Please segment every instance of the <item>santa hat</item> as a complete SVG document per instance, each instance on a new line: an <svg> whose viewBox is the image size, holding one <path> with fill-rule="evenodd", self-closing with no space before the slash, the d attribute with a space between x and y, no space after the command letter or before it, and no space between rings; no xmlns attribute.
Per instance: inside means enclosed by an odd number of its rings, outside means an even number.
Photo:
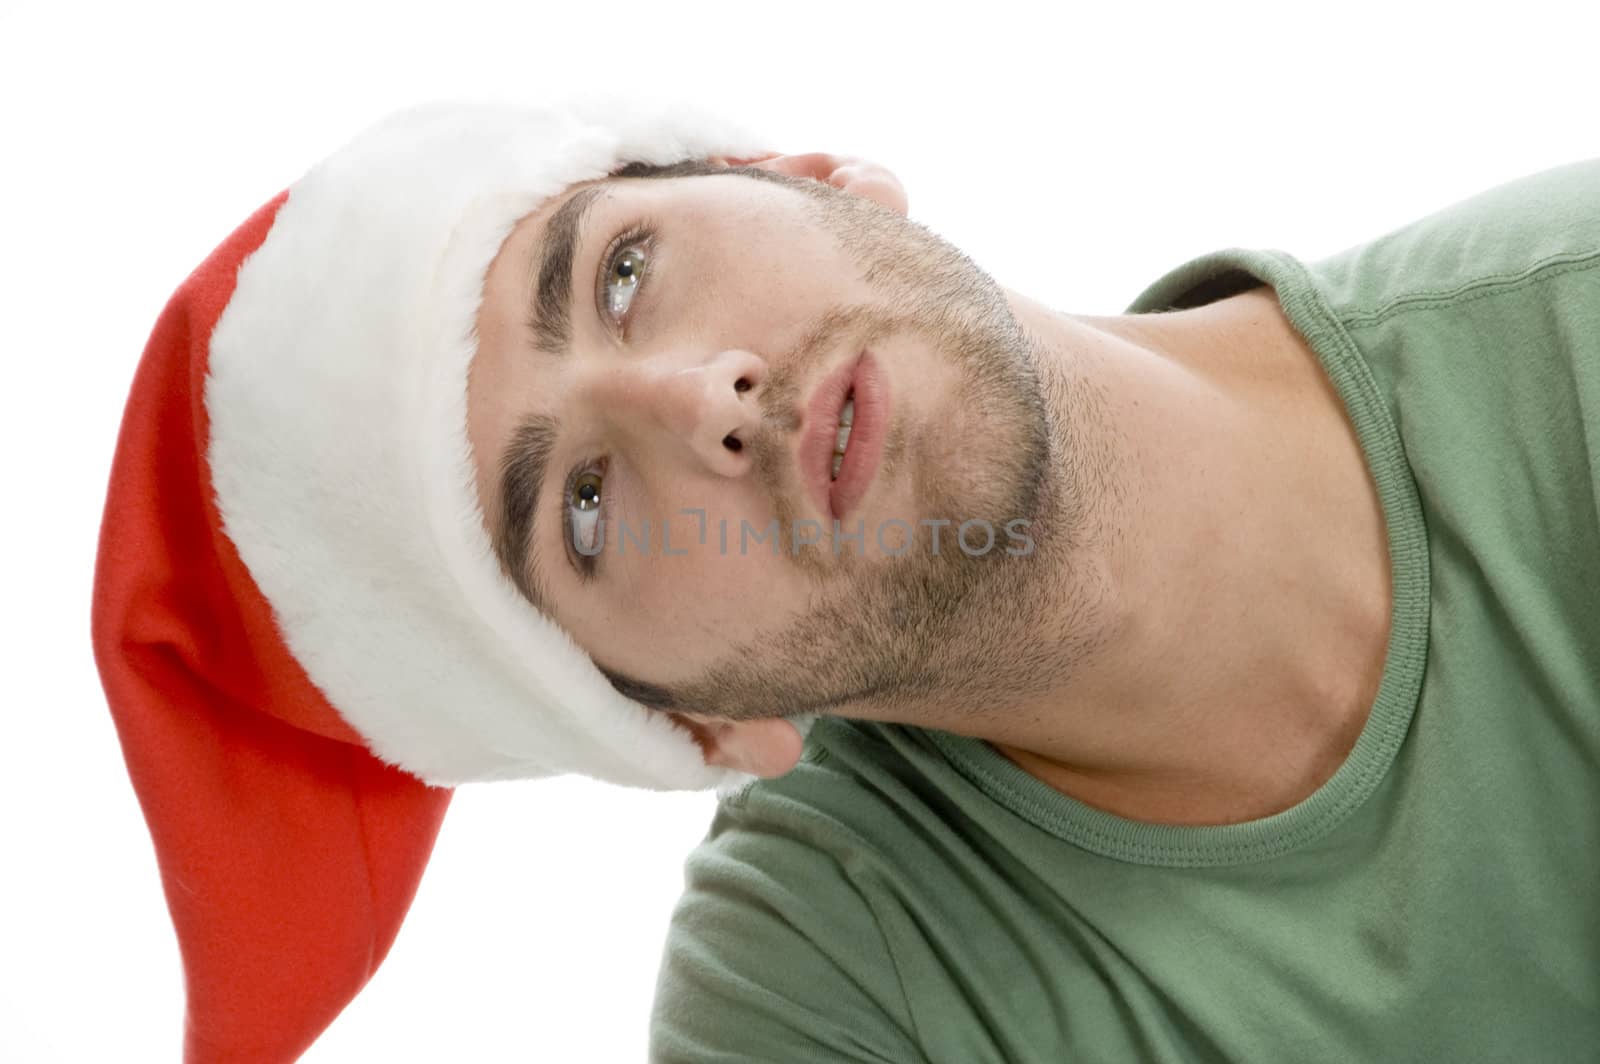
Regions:
<svg viewBox="0 0 1600 1064"><path fill-rule="evenodd" d="M623 785L657 789L734 788L752 777L708 766L688 732L617 693L565 632L530 606L501 571L484 527L466 428L466 385L487 268L515 224L554 194L628 163L759 155L764 144L713 117L681 106L648 113L583 101L553 109L490 103L437 103L403 110L369 128L256 211L181 284L158 319L135 373L116 449L100 537L93 601L93 647L132 782L149 826L182 956L187 990L185 1061L287 1061L301 1054L366 983L388 952L414 894L456 784L577 772Z"/></svg>

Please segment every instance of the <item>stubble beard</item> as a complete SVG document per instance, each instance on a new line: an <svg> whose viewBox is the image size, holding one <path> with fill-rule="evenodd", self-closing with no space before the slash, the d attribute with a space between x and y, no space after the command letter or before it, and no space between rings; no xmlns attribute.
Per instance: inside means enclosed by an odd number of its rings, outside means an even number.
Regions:
<svg viewBox="0 0 1600 1064"><path fill-rule="evenodd" d="M1083 428L1065 415L1064 378L1045 369L1035 341L1017 320L998 285L961 252L914 222L845 194L817 195L819 221L837 235L884 298L877 309L851 315L867 335L909 335L950 356L959 385L948 401L950 417L894 425L877 482L909 473L920 515L903 515L917 534L899 556L834 562L812 607L775 634L766 630L732 648L697 680L670 686L681 708L733 720L784 718L815 712L935 725L1042 694L1059 681L1074 621L1090 632L1086 610L1062 610L1060 576L1085 528L1092 501L1070 455ZM956 536L960 522L986 521L996 541L983 553L968 553ZM916 517L948 518L934 550L934 530ZM1021 528L1032 550L1009 538L1007 526Z"/></svg>

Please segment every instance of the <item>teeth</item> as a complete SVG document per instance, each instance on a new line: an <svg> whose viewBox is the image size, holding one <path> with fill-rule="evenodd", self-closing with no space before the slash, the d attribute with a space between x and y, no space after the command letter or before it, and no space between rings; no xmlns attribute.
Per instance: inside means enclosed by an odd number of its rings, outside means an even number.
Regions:
<svg viewBox="0 0 1600 1064"><path fill-rule="evenodd" d="M836 438L836 445L833 455L831 479L836 479L838 475L848 443L853 419L853 397L847 399L840 413L839 426Z"/></svg>

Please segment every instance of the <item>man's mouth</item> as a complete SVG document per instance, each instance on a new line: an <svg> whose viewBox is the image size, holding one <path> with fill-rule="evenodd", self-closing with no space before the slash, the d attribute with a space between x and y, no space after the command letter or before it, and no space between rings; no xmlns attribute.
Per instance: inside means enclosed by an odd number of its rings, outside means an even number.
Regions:
<svg viewBox="0 0 1600 1064"><path fill-rule="evenodd" d="M835 447L832 456L830 480L837 480L847 449L854 413L853 387L848 394L839 415Z"/></svg>
<svg viewBox="0 0 1600 1064"><path fill-rule="evenodd" d="M857 357L846 361L819 383L808 406L799 457L805 483L820 516L825 520L844 518L860 504L872 481L880 459L890 415L887 383L870 351L862 351Z"/></svg>

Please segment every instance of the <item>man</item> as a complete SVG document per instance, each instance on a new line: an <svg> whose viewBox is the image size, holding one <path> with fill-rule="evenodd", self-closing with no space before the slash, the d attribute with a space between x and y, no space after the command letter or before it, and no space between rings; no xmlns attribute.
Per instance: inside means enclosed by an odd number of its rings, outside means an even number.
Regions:
<svg viewBox="0 0 1600 1064"><path fill-rule="evenodd" d="M1353 429L1314 354L1263 287L1165 319L1074 319L1002 290L955 250L899 215L905 200L888 174L868 184L889 210L825 185L743 180L785 171L825 177L839 169L831 155L771 158L735 175L710 166L655 171L666 180L614 179L569 191L517 225L489 273L468 405L479 487L509 574L588 651L624 693L692 721L711 761L772 777L790 769L801 751L782 719L805 711L939 728L988 739L1042 773L1145 816L1217 823L1264 816L1293 804L1329 776L1361 731L1383 667L1391 611L1383 513ZM814 496L813 403L841 370L861 387L870 367L870 408L853 404L853 447L871 448L848 512ZM562 339L549 344L542 255L556 254L597 290L573 286ZM1027 529L1028 547L984 546L973 520ZM821 412L830 454L846 393L836 391ZM603 302L618 286L630 289L625 317ZM559 232L571 215L582 220L571 252ZM1298 595L1271 594L1292 580Z"/></svg>
<svg viewBox="0 0 1600 1064"><path fill-rule="evenodd" d="M1600 533L1600 161L1520 180L1311 267L1279 252L1221 251L1166 274L1117 318L1072 317L999 287L957 251L906 219L897 181L859 163L860 197L827 155L770 158L738 174L693 167L574 188L519 223L490 270L468 405L479 488L509 574L627 693L688 721L711 761L770 778L724 797L708 838L691 857L661 969L651 1044L657 1060L881 1061L1578 1059L1600 1037ZM832 441L843 379L854 383L853 421L831 490L819 489L814 427ZM1032 550L957 550L957 525L1025 525ZM706 530L794 526L806 517L832 537L800 532L750 550ZM549 298L549 262L575 267L575 290ZM879 531L918 529L912 549L885 548ZM802 748L786 717L823 713Z"/></svg>
<svg viewBox="0 0 1600 1064"><path fill-rule="evenodd" d="M288 1023L301 1046L357 991L392 939L444 806L403 779L443 784L576 770L642 786L723 786L712 833L693 855L662 961L650 1050L657 1060L1571 1059L1600 1036L1600 911L1586 890L1600 872L1600 529L1594 435L1600 403L1600 163L1536 174L1309 267L1280 252L1219 251L1162 276L1118 318L1070 317L1008 290L906 215L901 183L876 165L819 153L783 156L732 137L533 135L496 115L472 126L393 124L307 177L281 212L235 238L238 288L188 364L206 373L204 432L221 518L206 527L247 615L240 644L284 659L282 692L252 696L292 739L216 712L223 753L182 729L183 764L248 763L254 805L226 822L230 858L361 852L381 895L370 959L307 996L283 970L318 940L291 896L356 903L360 887L298 877L255 900L297 930L248 958L298 996L264 1020L223 971L241 916L195 906L237 880L194 856L182 805L121 672L107 686L157 843L191 978L190 1055ZM399 769L359 840L329 839L326 817L274 813L368 793L339 768L363 745ZM131 593L113 590L96 628L107 673ZM136 497L113 476L107 530ZM253 621L269 604L284 643ZM261 817L288 841L256 845Z"/></svg>

